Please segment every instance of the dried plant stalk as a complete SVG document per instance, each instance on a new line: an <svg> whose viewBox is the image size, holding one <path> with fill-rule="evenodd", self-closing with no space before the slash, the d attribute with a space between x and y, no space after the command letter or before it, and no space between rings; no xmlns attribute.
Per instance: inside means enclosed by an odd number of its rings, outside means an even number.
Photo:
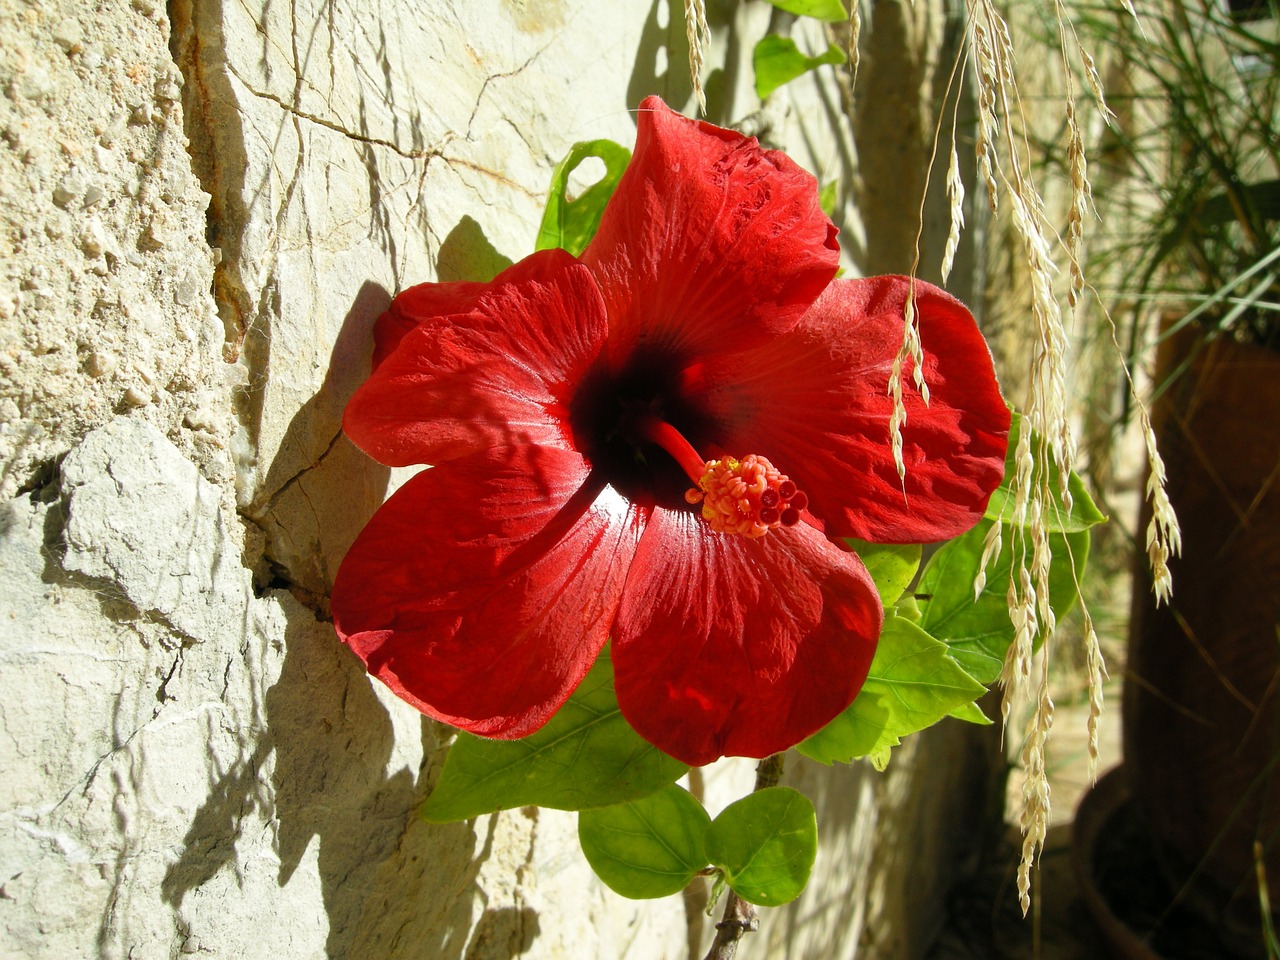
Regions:
<svg viewBox="0 0 1280 960"><path fill-rule="evenodd" d="M909 288L904 310L904 340L892 364L888 389L895 403L890 422L892 452L899 479L905 480L905 467L901 429L906 421L906 413L902 398L902 375L907 363L911 362L913 380L925 404L929 403L929 389L923 373L923 354L915 308L915 288L913 282Z"/></svg>
<svg viewBox="0 0 1280 960"><path fill-rule="evenodd" d="M1051 792L1045 768L1045 749L1052 726L1054 706L1049 694L1048 651L1040 658L1041 668L1035 709L1028 723L1026 741L1021 758L1026 774L1022 792L1024 804L1019 821L1024 837L1017 879L1019 901L1025 916L1031 905L1031 870L1047 835L1051 802Z"/></svg>
<svg viewBox="0 0 1280 960"><path fill-rule="evenodd" d="M849 36L846 52L847 58L849 82L848 88L849 102L852 103L852 94L856 85L860 56L859 44L862 24L860 6L860 0L849 0L850 5Z"/></svg>
<svg viewBox="0 0 1280 960"><path fill-rule="evenodd" d="M1084 628L1084 637L1089 686L1089 711L1087 724L1089 761L1088 768L1090 782L1096 782L1099 753L1099 738L1100 720L1104 707L1103 688L1107 675L1097 634L1091 617L1086 607L1083 614Z"/></svg>
<svg viewBox="0 0 1280 960"><path fill-rule="evenodd" d="M1059 502L1072 509L1068 480L1075 462L1076 442L1069 414L1068 370L1071 344L1056 291L1058 251L1063 252L1067 269L1066 301L1073 311L1087 285L1082 261L1087 221L1094 215L1085 144L1072 78L1078 68L1105 123L1112 121L1097 66L1072 27L1068 0L1053 0L1065 80L1064 101L1070 197L1065 240L1051 226L1040 191L1028 172L1030 148L1014 132L1020 125L1021 101L1016 78L1014 46L1008 24L991 0L967 0L967 35L961 56L971 62L977 90L976 161L993 215L1007 208L1030 274L1032 327L1029 388L1022 406L1023 426L1014 454L1009 526L1012 559L1006 602L1015 634L1000 676L1004 694L1002 712L1007 728L1014 704L1023 699L1033 704L1021 754L1026 775L1020 819L1025 835L1017 887L1024 912L1030 907L1030 874L1044 840L1051 808L1044 753L1052 724L1053 709L1048 682L1049 651L1058 625L1050 602L1049 571L1053 557L1049 534ZM1148 535L1148 551L1156 577L1157 596L1166 598L1169 584L1166 560L1178 547L1177 524L1163 490L1164 474L1143 412L1152 472L1148 491L1155 513ZM1095 770L1105 668L1088 608L1084 610L1086 663L1089 680L1089 743L1091 770ZM953 213L942 265L944 277L950 270L963 221L956 146L953 133L947 176L947 194ZM895 374L906 357L913 356L919 338L912 316L907 316ZM975 590L984 589L987 566L1001 548L1000 533L988 534ZM896 409L890 423L896 450L899 443L901 384L890 379ZM1037 679L1034 652L1037 639L1046 647ZM1137 16L1128 0L1119 0L1126 11ZM1049 479L1056 472L1061 481L1054 490ZM1033 433L1044 441L1033 445Z"/></svg>
<svg viewBox="0 0 1280 960"><path fill-rule="evenodd" d="M1146 494L1151 503L1152 515L1146 534L1145 544L1152 575L1154 592L1158 603L1169 601L1172 591L1172 579L1167 564L1171 556L1179 555L1181 548L1180 527L1166 491L1166 477L1164 464L1157 448L1155 435L1151 425L1149 413L1145 406L1139 406L1139 419L1148 458L1148 475Z"/></svg>
<svg viewBox="0 0 1280 960"><path fill-rule="evenodd" d="M710 33L706 15L705 0L685 0L684 5L686 33L689 50L689 64L692 86L700 114L706 115L706 99L701 77L704 62L705 50L709 43Z"/></svg>

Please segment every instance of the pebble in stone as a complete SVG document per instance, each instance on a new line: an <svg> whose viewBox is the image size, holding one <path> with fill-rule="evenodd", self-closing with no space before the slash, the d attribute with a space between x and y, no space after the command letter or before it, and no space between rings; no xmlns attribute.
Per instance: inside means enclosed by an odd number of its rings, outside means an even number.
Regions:
<svg viewBox="0 0 1280 960"><path fill-rule="evenodd" d="M191 429L215 434L218 420L217 416L207 404L202 404L186 414L184 418L184 424Z"/></svg>
<svg viewBox="0 0 1280 960"><path fill-rule="evenodd" d="M86 358L84 367L86 373L95 378L103 378L108 376L116 369L118 362L114 354L109 351L101 350L95 350Z"/></svg>
<svg viewBox="0 0 1280 960"><path fill-rule="evenodd" d="M26 70L14 81L11 89L20 97L35 101L43 100L53 93L56 85L54 80L47 70L40 66L31 66Z"/></svg>
<svg viewBox="0 0 1280 960"><path fill-rule="evenodd" d="M67 18L60 21L54 26L52 34L53 41L69 54L76 53L82 51L83 28L79 21L71 18Z"/></svg>
<svg viewBox="0 0 1280 960"><path fill-rule="evenodd" d="M67 207L84 194L86 188L85 179L73 170L65 176L53 190L53 200L58 206Z"/></svg>
<svg viewBox="0 0 1280 960"><path fill-rule="evenodd" d="M89 219L84 225L81 235L81 248L88 257L99 257L107 250L107 240L105 231L100 221L95 217Z"/></svg>

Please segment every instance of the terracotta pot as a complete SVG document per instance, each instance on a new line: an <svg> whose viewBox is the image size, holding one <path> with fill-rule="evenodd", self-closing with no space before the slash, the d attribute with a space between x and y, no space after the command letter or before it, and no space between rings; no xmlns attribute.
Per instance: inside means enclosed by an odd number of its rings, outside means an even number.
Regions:
<svg viewBox="0 0 1280 960"><path fill-rule="evenodd" d="M1079 892L1105 941L1110 955L1115 960L1159 960L1159 956L1147 942L1121 918L1108 900L1098 876L1107 870L1106 863L1101 863L1106 832L1123 810L1131 803L1124 769L1120 767L1108 772L1083 796L1073 819L1071 854Z"/></svg>
<svg viewBox="0 0 1280 960"><path fill-rule="evenodd" d="M1155 608L1145 565L1137 578L1123 709L1125 769L1133 802L1155 836L1161 867L1187 904L1224 931L1243 957L1262 956L1254 843L1262 841L1274 915L1280 916L1280 588L1280 353L1220 338L1201 347L1193 363L1155 407L1156 427L1168 474L1168 490L1183 529L1183 558L1170 564L1174 585L1173 603ZM1160 366L1167 371L1185 343L1173 345Z"/></svg>

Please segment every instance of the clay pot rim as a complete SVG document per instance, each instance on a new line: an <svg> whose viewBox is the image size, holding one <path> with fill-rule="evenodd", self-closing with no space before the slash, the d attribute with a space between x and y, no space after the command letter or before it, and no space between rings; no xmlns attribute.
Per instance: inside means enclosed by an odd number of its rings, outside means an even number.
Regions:
<svg viewBox="0 0 1280 960"><path fill-rule="evenodd" d="M1071 858L1080 894L1106 942L1111 956L1117 960L1160 960L1160 956L1115 914L1098 889L1093 876L1093 858L1099 837L1117 812L1124 808L1131 799L1124 767L1119 765L1106 772L1092 788L1085 793L1077 807L1072 826Z"/></svg>

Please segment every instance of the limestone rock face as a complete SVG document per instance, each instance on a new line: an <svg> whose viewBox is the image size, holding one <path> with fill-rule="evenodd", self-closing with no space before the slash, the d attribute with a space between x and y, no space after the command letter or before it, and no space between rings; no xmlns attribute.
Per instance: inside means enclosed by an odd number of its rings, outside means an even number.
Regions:
<svg viewBox="0 0 1280 960"><path fill-rule="evenodd" d="M438 775L451 735L372 683L327 623L326 596L345 549L400 476L369 460L341 435L342 408L368 372L372 322L397 290L430 279L483 279L531 251L552 167L575 141L604 137L631 144L634 106L650 92L689 108L682 5L666 0L473 0L253 3L224 0L0 0L0 956L20 958L350 958L424 960L590 957L643 960L701 955L712 932L703 890L643 905L616 898L596 881L578 851L574 815L526 809L439 827L415 815ZM796 905L768 916L756 950L817 957L853 956L867 927L905 902L874 854L899 805L866 770L801 773L830 828L814 886ZM770 15L764 4L716 5L712 63L737 65L708 80L721 123L743 116L844 192L857 167L849 137L832 135L836 77L806 79L758 115L743 68ZM714 809L750 790L750 763L709 772L703 790ZM846 211L844 239L855 249L859 224Z"/></svg>
<svg viewBox="0 0 1280 960"><path fill-rule="evenodd" d="M635 131L628 107L626 66L640 42L644 4L472 2L361 5L348 10L315 0L268 7L260 15L244 4L176 3L173 46L187 82L184 103L196 168L212 200L212 241L223 252L215 283L234 352L248 376L236 406L241 426L239 503L265 534L267 555L296 585L323 595L348 544L386 494L387 473L354 450L339 431L345 401L367 374L371 324L397 290L430 279L486 279L502 264L531 252L551 170L575 140L608 137L630 143Z"/></svg>
<svg viewBox="0 0 1280 960"><path fill-rule="evenodd" d="M61 472L66 521L63 529L64 571L99 579L113 586L141 613L164 624L190 642L235 631L245 619L251 597L250 578L233 546L237 539L223 519L218 491L158 430L141 418L121 417L90 433L63 461Z"/></svg>

